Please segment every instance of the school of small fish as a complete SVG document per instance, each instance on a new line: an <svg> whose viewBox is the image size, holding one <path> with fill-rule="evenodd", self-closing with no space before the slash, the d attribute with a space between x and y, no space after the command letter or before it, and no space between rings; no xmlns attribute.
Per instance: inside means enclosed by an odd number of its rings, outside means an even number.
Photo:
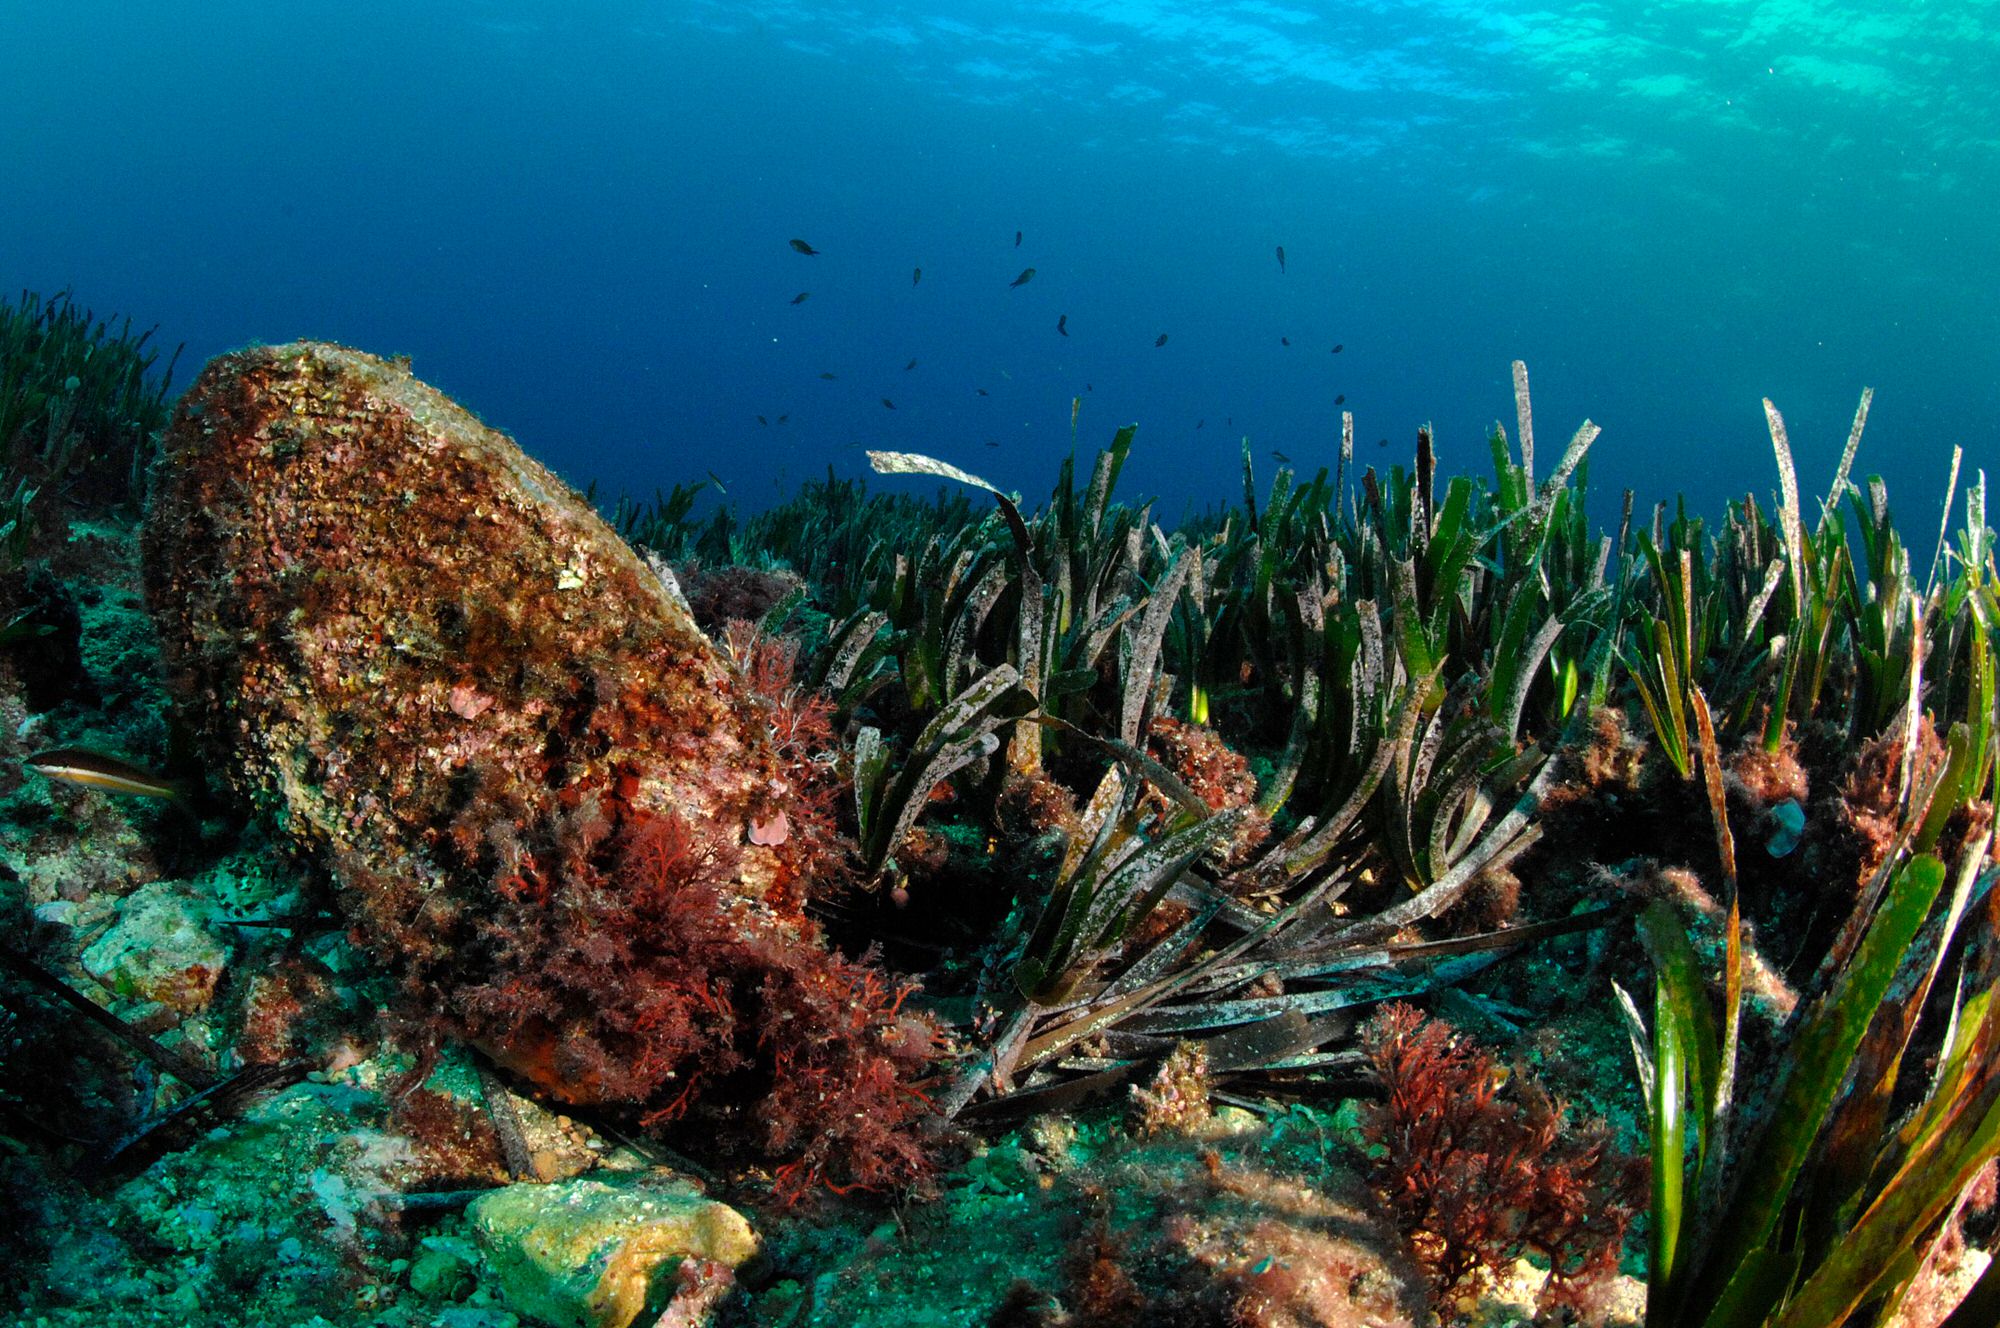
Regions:
<svg viewBox="0 0 2000 1328"><path fill-rule="evenodd" d="M824 252L805 239L796 237L789 240L788 247L801 256L818 257ZM1009 289L1017 289L1035 280L1038 268L1030 266L1022 269L1008 285ZM1288 275L1287 253L1284 245L1275 245L1274 253L1280 275ZM1055 331L1060 337L1070 338L1067 313L1059 313L1055 323ZM911 287L921 286L924 273L922 265L911 268ZM1166 348L1170 339L1169 332L1159 332L1153 343L1155 349ZM811 291L801 291L788 302L795 307L804 304L811 296ZM884 395L879 401L883 408L893 411L898 409L894 401ZM1015 230L1012 247L1021 248L1024 242L1024 231ZM817 375L823 381L837 381L838 375L831 371L823 371ZM912 356L904 366L904 372L916 370L919 359ZM974 387L975 396L987 399L992 394L984 387ZM771 422L766 415L758 413L755 417L760 426L769 426ZM1287 465L1291 458L1275 450L1270 454ZM1288 333L1278 337L1282 347L1290 347L1292 343ZM1343 392L1333 398L1335 406L1345 405L1346 397ZM1331 353L1337 355L1345 350L1344 342L1331 346ZM990 438L984 441L988 448L997 448L1001 444ZM782 426L789 418L788 414L779 414L776 422ZM1197 419L1193 428L1200 431L1205 425L1205 419ZM1092 384L1085 384L1085 393L1095 390ZM1387 438L1378 441L1378 446L1386 446ZM1007 379L1012 377L1003 369L1000 374ZM715 487L722 488L718 479Z"/></svg>

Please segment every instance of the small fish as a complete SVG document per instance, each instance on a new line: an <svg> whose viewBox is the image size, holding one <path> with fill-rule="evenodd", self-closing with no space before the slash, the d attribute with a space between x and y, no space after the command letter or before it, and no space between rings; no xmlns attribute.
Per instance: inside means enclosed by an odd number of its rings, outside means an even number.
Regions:
<svg viewBox="0 0 2000 1328"><path fill-rule="evenodd" d="M1060 335L1067 337L1068 335L1066 326L1067 318L1066 313L1059 316L1056 329Z"/></svg>
<svg viewBox="0 0 2000 1328"><path fill-rule="evenodd" d="M1291 343L1288 336L1281 336L1281 345L1289 347Z"/></svg>
<svg viewBox="0 0 2000 1328"><path fill-rule="evenodd" d="M919 266L913 268L912 282L913 287L921 283L923 269Z"/></svg>
<svg viewBox="0 0 2000 1328"><path fill-rule="evenodd" d="M809 298L810 292L801 292L788 303L795 306L801 304Z"/></svg>
<svg viewBox="0 0 2000 1328"><path fill-rule="evenodd" d="M1344 394L1337 394L1334 400L1336 406L1344 404L1346 399Z"/></svg>
<svg viewBox="0 0 2000 1328"><path fill-rule="evenodd" d="M1198 430L1202 429L1205 425L1205 418L1198 419L1195 429Z"/></svg>
<svg viewBox="0 0 2000 1328"><path fill-rule="evenodd" d="M897 409L894 402L885 397L880 399L881 403L886 409L893 410Z"/></svg>
<svg viewBox="0 0 2000 1328"><path fill-rule="evenodd" d="M820 252L803 239L796 238L789 240L790 248L803 255L812 256L817 256Z"/></svg>
<svg viewBox="0 0 2000 1328"><path fill-rule="evenodd" d="M1018 248L1022 244L1023 236L1023 232L1016 230L1014 238L1014 245Z"/></svg>
<svg viewBox="0 0 2000 1328"><path fill-rule="evenodd" d="M1274 458L1282 464L1291 464L1291 458L1281 451L1273 449L1270 454Z"/></svg>
<svg viewBox="0 0 2000 1328"><path fill-rule="evenodd" d="M713 470L708 470L707 474L710 481L718 493L726 495L727 491L726 487Z"/></svg>
<svg viewBox="0 0 2000 1328"><path fill-rule="evenodd" d="M1280 245L1276 247L1276 258L1282 274L1286 271L1286 259L1284 247Z"/></svg>
<svg viewBox="0 0 2000 1328"><path fill-rule="evenodd" d="M777 419L777 424L782 426L787 423L789 416L788 414L781 414Z"/></svg>
<svg viewBox="0 0 2000 1328"><path fill-rule="evenodd" d="M188 803L188 790L179 783L118 757L82 748L57 748L34 754L24 761L25 767L49 779L118 793L166 800L185 807Z"/></svg>
<svg viewBox="0 0 2000 1328"><path fill-rule="evenodd" d="M833 381L837 379L837 375L831 372L822 372L819 376L820 380Z"/></svg>
<svg viewBox="0 0 2000 1328"><path fill-rule="evenodd" d="M1032 280L1037 270L1030 267L1023 270L1010 284L1010 288L1022 286Z"/></svg>
<svg viewBox="0 0 2000 1328"><path fill-rule="evenodd" d="M905 366L904 372L910 371L917 367L918 361L916 358L911 358Z"/></svg>
<svg viewBox="0 0 2000 1328"><path fill-rule="evenodd" d="M988 448L998 449L1001 445L998 441L989 439L986 440L984 445Z"/></svg>
<svg viewBox="0 0 2000 1328"><path fill-rule="evenodd" d="M1386 447L1389 440L1385 437L1378 440L1377 447Z"/></svg>
<svg viewBox="0 0 2000 1328"><path fill-rule="evenodd" d="M983 397L988 397L990 394L987 389L981 388L976 388L975 390L977 395Z"/></svg>
<svg viewBox="0 0 2000 1328"><path fill-rule="evenodd" d="M1344 350L1344 343L1339 343L1332 348L1331 353L1338 354Z"/></svg>
<svg viewBox="0 0 2000 1328"><path fill-rule="evenodd" d="M769 421L764 415L760 414L755 417L760 425L768 427Z"/></svg>
<svg viewBox="0 0 2000 1328"><path fill-rule="evenodd" d="M1154 344L1156 348L1165 346L1169 339L1168 334L1163 333L1158 336Z"/></svg>
<svg viewBox="0 0 2000 1328"><path fill-rule="evenodd" d="M1093 392L1094 388L1092 384L1086 382L1086 392Z"/></svg>

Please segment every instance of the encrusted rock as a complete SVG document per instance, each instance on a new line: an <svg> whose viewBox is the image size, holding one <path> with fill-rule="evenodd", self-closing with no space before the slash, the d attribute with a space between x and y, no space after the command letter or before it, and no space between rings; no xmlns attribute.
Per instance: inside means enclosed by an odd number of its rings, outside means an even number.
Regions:
<svg viewBox="0 0 2000 1328"><path fill-rule="evenodd" d="M1269 817L1255 806L1259 787L1245 757L1229 748L1215 730L1156 714L1146 740L1150 751L1213 810L1247 809L1249 814L1216 855L1226 866L1241 866L1269 834ZM1164 812L1169 802L1161 792L1148 787L1146 799Z"/></svg>
<svg viewBox="0 0 2000 1328"><path fill-rule="evenodd" d="M325 966L303 956L287 956L252 977L241 1005L241 1028L233 1046L240 1061L251 1064L273 1064L296 1057L324 1058L334 1033L346 1022L353 995L341 989L336 978Z"/></svg>
<svg viewBox="0 0 2000 1328"><path fill-rule="evenodd" d="M1209 1096L1211 1086L1209 1061L1204 1044L1191 1040L1181 1040L1161 1064L1148 1085L1132 1085L1129 1091L1135 1108L1134 1131L1141 1139L1163 1134L1191 1136L1214 1118Z"/></svg>
<svg viewBox="0 0 2000 1328"><path fill-rule="evenodd" d="M562 481L399 364L331 345L302 343L240 352L213 361L183 399L166 442L162 480L145 533L146 588L177 694L195 708L224 775L307 846L352 861L349 902L371 939L393 938L421 964L458 938L465 847L442 834L480 793L518 800L517 818L548 817L589 800L682 813L733 831L770 800L767 748L743 721L734 676L656 574ZM767 883L772 863L748 861L745 876Z"/></svg>
<svg viewBox="0 0 2000 1328"><path fill-rule="evenodd" d="M732 1207L706 1198L682 1181L610 1184L601 1180L582 1178L548 1185L516 1184L481 1196L468 1207L467 1220L499 1281L501 1297L516 1311L561 1328L627 1328L651 1302L656 1313L672 1297L681 1260L691 1258L736 1268L757 1254L760 1242L746 1220Z"/></svg>
<svg viewBox="0 0 2000 1328"><path fill-rule="evenodd" d="M464 1299L476 1287L477 1248L461 1237L433 1235L421 1239L409 1266L407 1277L412 1290L430 1299L450 1302Z"/></svg>
<svg viewBox="0 0 2000 1328"><path fill-rule="evenodd" d="M910 1081L932 1055L931 1027L896 1013L901 994L875 971L828 954L803 910L805 856L833 834L801 832L806 807L770 741L768 713L658 575L555 475L398 363L327 344L301 343L242 351L211 361L183 399L167 437L144 537L146 590L174 690L205 740L219 774L332 871L358 940L402 977L408 996L522 1075L569 1101L630 1104L665 1122L728 1089L714 1115L795 1164L787 1177L891 1184L923 1169ZM747 833L786 820L791 834Z"/></svg>
<svg viewBox="0 0 2000 1328"><path fill-rule="evenodd" d="M153 1001L184 1013L196 1012L208 1006L229 955L227 944L211 929L209 912L181 883L158 880L143 886L120 902L117 922L82 953L84 968L120 996Z"/></svg>

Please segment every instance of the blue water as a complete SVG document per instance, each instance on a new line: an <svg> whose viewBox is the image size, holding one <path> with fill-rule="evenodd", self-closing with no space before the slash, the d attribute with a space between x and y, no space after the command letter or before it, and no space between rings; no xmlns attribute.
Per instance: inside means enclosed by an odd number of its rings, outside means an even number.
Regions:
<svg viewBox="0 0 2000 1328"><path fill-rule="evenodd" d="M635 492L713 472L753 507L828 466L858 474L864 446L929 451L1039 499L1067 447L1073 395L1087 449L1130 420L1142 427L1124 491L1161 495L1164 516L1239 491L1242 439L1265 469L1275 448L1306 468L1332 459L1343 393L1366 461L1407 458L1417 426L1434 420L1446 467L1485 469L1487 426L1513 417L1508 362L1529 363L1544 459L1587 414L1605 428L1593 459L1594 508L1609 520L1626 485L1648 500L1683 490L1703 509L1777 485L1759 397L1785 411L1807 494L1824 493L1862 386L1878 390L1859 470L1882 473L1911 533L1937 519L1952 444L1992 469L2000 369L2000 3L1276 3L577 3L271 4L0 1L0 287L72 290L188 343L182 371L235 344L316 336L399 354L576 482Z"/></svg>

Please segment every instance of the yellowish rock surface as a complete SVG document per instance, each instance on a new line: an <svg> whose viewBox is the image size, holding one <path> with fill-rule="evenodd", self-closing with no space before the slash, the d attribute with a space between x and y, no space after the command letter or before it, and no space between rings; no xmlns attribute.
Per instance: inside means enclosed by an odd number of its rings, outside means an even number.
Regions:
<svg viewBox="0 0 2000 1328"><path fill-rule="evenodd" d="M684 1180L647 1178L629 1182L582 1178L551 1184L516 1184L480 1197L467 1211L471 1226L499 1283L497 1290L514 1311L565 1328L628 1328L654 1298L663 1303L671 1294L674 1275L683 1258L694 1257L737 1267L757 1254L760 1242L743 1216L728 1205L705 1198Z"/></svg>

